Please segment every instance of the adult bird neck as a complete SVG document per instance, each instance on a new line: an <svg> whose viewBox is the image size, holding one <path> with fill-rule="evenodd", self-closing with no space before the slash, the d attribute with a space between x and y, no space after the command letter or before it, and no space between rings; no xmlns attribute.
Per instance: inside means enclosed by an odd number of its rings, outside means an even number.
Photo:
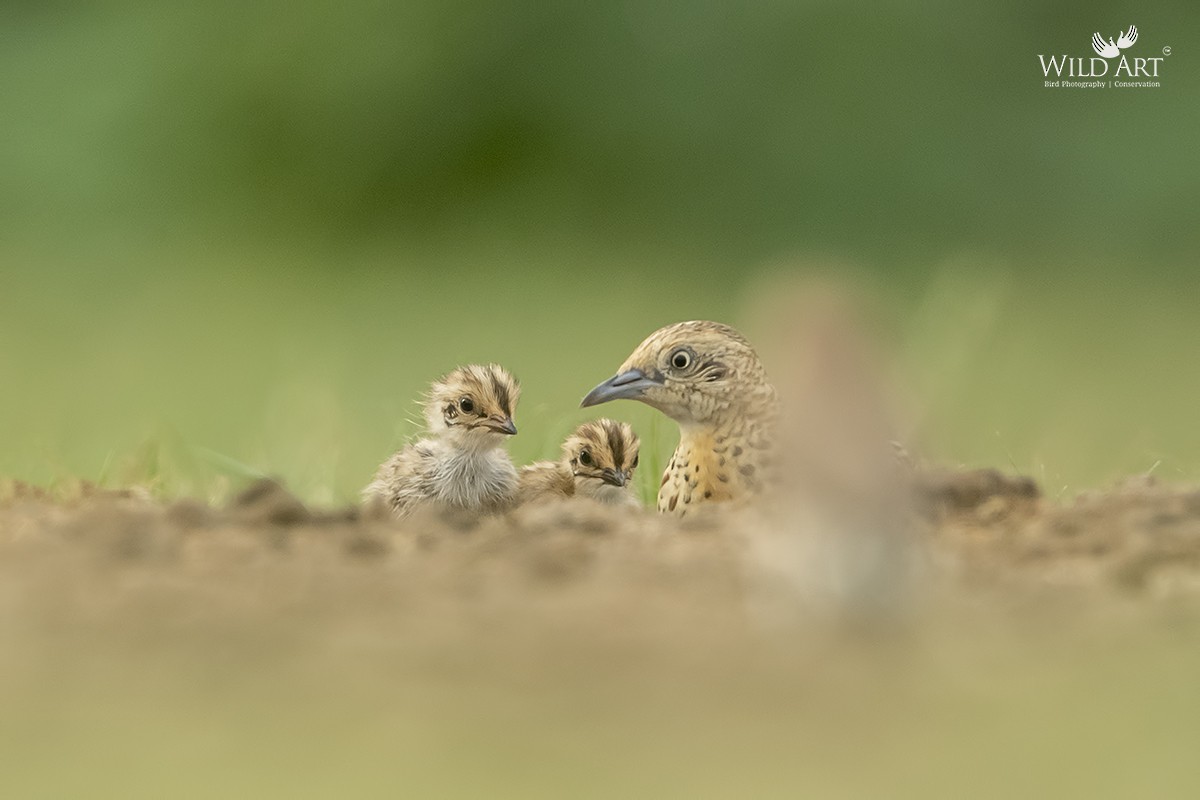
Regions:
<svg viewBox="0 0 1200 800"><path fill-rule="evenodd" d="M766 424L759 420L741 417L715 424L701 425L681 425L680 441L663 476L658 498L658 511L683 516L694 505L737 500L756 493L760 484L771 441Z"/></svg>

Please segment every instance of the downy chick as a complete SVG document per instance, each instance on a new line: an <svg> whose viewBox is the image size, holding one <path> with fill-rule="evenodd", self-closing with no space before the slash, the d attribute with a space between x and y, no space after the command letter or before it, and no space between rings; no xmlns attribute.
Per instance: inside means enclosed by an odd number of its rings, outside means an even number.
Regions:
<svg viewBox="0 0 1200 800"><path fill-rule="evenodd" d="M384 502L396 516L402 516L425 504L486 514L504 510L515 503L518 475L504 446L508 437L517 433L512 417L521 391L517 380L499 365L464 365L434 382L423 405L429 436L401 450L384 462L362 494L366 502Z"/></svg>
<svg viewBox="0 0 1200 800"><path fill-rule="evenodd" d="M543 461L521 468L519 494L522 502L554 497L582 496L611 505L639 505L633 493L632 475L638 465L640 442L630 425L609 419L600 419L581 424L564 442L562 460L557 462Z"/></svg>

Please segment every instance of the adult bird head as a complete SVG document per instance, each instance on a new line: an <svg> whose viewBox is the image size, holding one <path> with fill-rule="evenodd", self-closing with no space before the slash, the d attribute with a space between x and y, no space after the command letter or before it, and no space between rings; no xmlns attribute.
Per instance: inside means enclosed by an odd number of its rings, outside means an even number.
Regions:
<svg viewBox="0 0 1200 800"><path fill-rule="evenodd" d="M770 406L774 396L763 367L754 349L742 335L728 325L707 321L689 321L667 326L651 334L632 353L613 377L598 385L584 397L581 406L586 407L618 399L637 400L657 409L683 425L715 425L732 415L751 416Z"/></svg>
<svg viewBox="0 0 1200 800"><path fill-rule="evenodd" d="M462 444L496 445L517 432L513 416L520 393L519 383L508 371L496 364L461 366L433 383L425 403L425 416L431 432L449 435Z"/></svg>

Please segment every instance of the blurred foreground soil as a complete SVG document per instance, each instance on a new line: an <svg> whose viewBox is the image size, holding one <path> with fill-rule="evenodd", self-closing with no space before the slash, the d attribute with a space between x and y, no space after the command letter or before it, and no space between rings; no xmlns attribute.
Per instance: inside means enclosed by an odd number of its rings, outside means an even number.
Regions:
<svg viewBox="0 0 1200 800"><path fill-rule="evenodd" d="M725 515L685 522L580 503L531 507L497 520L429 517L400 521L306 507L274 483L256 483L226 508L81 487L55 496L17 483L0 487L0 745L6 761L0 785L8 797L651 796L1054 796L1188 796L1198 785L1194 762L1200 656L1200 490L1139 481L1063 503L1043 498L1032 481L984 471L927 474L920 482L913 534L895 551L907 565L882 598L864 606L838 578L827 539L801 551L818 569L781 569L782 550L756 547L762 524Z"/></svg>

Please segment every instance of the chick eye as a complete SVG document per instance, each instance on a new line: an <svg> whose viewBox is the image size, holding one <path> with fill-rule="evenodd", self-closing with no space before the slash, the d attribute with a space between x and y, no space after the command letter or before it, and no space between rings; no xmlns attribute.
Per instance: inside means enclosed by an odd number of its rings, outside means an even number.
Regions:
<svg viewBox="0 0 1200 800"><path fill-rule="evenodd" d="M591 455L589 451L585 449L581 451L579 455L579 459L580 463L587 466L591 466L593 464L593 460Z"/></svg>
<svg viewBox="0 0 1200 800"><path fill-rule="evenodd" d="M462 397L460 400L458 405L462 412L467 413L473 412L475 407L473 401L468 397Z"/></svg>
<svg viewBox="0 0 1200 800"><path fill-rule="evenodd" d="M691 365L692 361L691 353L686 350L681 349L676 351L671 357L670 362L673 367L679 370L685 369Z"/></svg>
<svg viewBox="0 0 1200 800"><path fill-rule="evenodd" d="M635 455L632 462L631 466L632 468L636 468L638 466L639 462L639 455Z"/></svg>

